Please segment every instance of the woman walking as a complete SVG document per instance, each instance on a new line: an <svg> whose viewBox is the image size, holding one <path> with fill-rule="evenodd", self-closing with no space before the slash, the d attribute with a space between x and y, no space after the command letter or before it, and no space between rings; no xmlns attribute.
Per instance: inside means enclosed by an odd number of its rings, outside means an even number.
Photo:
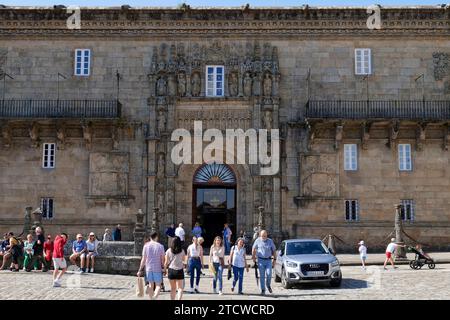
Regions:
<svg viewBox="0 0 450 320"><path fill-rule="evenodd" d="M249 271L249 267L247 263L246 257L245 244L243 239L239 238L236 243L236 245L231 248L230 257L230 261L229 265L232 266L234 276L233 283L231 291L234 292L235 286L238 281L238 294L243 295L243 285L244 267L248 273Z"/></svg>
<svg viewBox="0 0 450 320"><path fill-rule="evenodd" d="M192 244L188 247L187 252L189 264L190 278L190 293L199 293L199 286L201 270L203 265L203 251L202 247L198 243L197 237L193 237ZM196 273L195 290L194 287L194 270Z"/></svg>
<svg viewBox="0 0 450 320"><path fill-rule="evenodd" d="M186 256L184 251L182 248L182 243L179 237L173 237L170 247L166 252L165 256L164 271L165 274L167 269L167 275L170 283L171 289L170 296L172 300L181 300L183 293L184 272L183 272L185 256Z"/></svg>
<svg viewBox="0 0 450 320"><path fill-rule="evenodd" d="M217 282L219 282L219 292L218 290L219 295L222 295L223 287L223 280L222 276L224 264L224 260L225 250L221 236L217 236L214 240L213 244L210 249L209 263L213 265L215 271L213 281L213 290L217 295Z"/></svg>

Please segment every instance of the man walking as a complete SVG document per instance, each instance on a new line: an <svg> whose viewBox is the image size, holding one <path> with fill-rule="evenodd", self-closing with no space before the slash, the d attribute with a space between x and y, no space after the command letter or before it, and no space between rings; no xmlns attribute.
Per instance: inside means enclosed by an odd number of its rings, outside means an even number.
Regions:
<svg viewBox="0 0 450 320"><path fill-rule="evenodd" d="M61 285L60 281L62 276L66 272L67 268L67 264L64 255L64 247L68 239L68 235L65 233L61 233L61 235L57 235L53 243L53 262L54 266L53 277L53 287L60 287Z"/></svg>
<svg viewBox="0 0 450 320"><path fill-rule="evenodd" d="M142 276L142 271L145 265L146 275L146 279L148 282L148 291L150 300L157 299L161 289L161 283L163 282L162 273L164 266L165 254L164 247L158 241L158 235L156 232L152 232L150 236L151 240L144 245L142 253L142 257L139 270L137 274L138 276ZM153 286L155 286L155 290L153 290Z"/></svg>
<svg viewBox="0 0 450 320"><path fill-rule="evenodd" d="M176 235L175 236L175 231L176 229L174 224L173 223L167 228L165 233L168 239L168 246L171 247L171 244Z"/></svg>
<svg viewBox="0 0 450 320"><path fill-rule="evenodd" d="M121 235L121 228L120 224L118 224L114 231L112 237L114 242L115 241L120 241L122 240Z"/></svg>
<svg viewBox="0 0 450 320"><path fill-rule="evenodd" d="M252 253L252 258L255 263L257 263L260 275L260 279L261 295L265 295L266 286L269 293L272 293L271 285L272 271L272 267L274 266L276 259L276 249L273 241L268 236L266 230L261 230L259 239L257 238L253 246Z"/></svg>
<svg viewBox="0 0 450 320"><path fill-rule="evenodd" d="M175 236L179 237L180 238L182 247L184 247L185 241L185 232L183 228L183 223L179 223L179 225L176 229L175 232Z"/></svg>

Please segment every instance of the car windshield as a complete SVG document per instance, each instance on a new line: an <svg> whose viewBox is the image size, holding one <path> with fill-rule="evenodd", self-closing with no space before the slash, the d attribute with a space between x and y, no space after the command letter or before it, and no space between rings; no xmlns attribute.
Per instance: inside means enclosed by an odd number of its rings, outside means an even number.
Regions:
<svg viewBox="0 0 450 320"><path fill-rule="evenodd" d="M293 255L314 254L325 254L329 252L322 242L318 241L303 241L301 242L291 242L287 243L286 250L286 255Z"/></svg>

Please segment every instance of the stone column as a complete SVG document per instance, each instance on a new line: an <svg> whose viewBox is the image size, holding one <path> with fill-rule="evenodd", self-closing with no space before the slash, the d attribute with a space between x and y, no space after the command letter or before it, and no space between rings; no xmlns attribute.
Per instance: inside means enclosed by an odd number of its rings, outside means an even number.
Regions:
<svg viewBox="0 0 450 320"><path fill-rule="evenodd" d="M159 216L158 218L159 209L158 207L154 207L153 210L152 222L151 227L151 232L159 232Z"/></svg>
<svg viewBox="0 0 450 320"><path fill-rule="evenodd" d="M399 204L395 206L395 234L396 244L399 245L404 245L404 242L402 238L402 226L401 213L402 205ZM397 247L395 254L395 260L405 260L407 259L406 255L406 251L405 247Z"/></svg>
<svg viewBox="0 0 450 320"><path fill-rule="evenodd" d="M144 214L142 210L140 208L136 214L136 220L135 227L133 232L134 240L134 255L141 255L142 249L143 249L145 233L144 222Z"/></svg>
<svg viewBox="0 0 450 320"><path fill-rule="evenodd" d="M262 206L260 206L257 208L259 212L258 217L258 223L257 228L258 226L258 232L264 229L265 228L264 213L264 207Z"/></svg>

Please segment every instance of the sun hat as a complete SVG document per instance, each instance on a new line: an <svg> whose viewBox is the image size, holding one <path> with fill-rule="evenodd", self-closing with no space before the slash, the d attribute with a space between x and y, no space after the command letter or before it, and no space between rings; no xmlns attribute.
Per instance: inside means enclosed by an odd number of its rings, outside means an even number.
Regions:
<svg viewBox="0 0 450 320"><path fill-rule="evenodd" d="M362 240L358 243L360 245L364 245L364 241Z"/></svg>

